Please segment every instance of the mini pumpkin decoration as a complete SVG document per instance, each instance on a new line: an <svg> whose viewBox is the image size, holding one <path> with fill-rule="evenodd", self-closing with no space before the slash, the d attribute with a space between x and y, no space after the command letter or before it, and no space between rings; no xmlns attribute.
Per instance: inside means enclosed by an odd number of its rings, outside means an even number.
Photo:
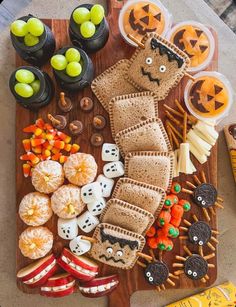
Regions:
<svg viewBox="0 0 236 307"><path fill-rule="evenodd" d="M34 226L39 226L45 224L51 217L53 213L51 208L51 204L50 199L47 195L39 193L40 192L33 192L24 196L20 204L19 209L19 213L20 217L27 225Z"/></svg>
<svg viewBox="0 0 236 307"><path fill-rule="evenodd" d="M37 227L29 227L22 232L19 238L19 247L23 255L31 259L38 259L43 257L51 250L53 243L53 235L51 231L47 228L45 227L39 226Z"/></svg>
<svg viewBox="0 0 236 307"><path fill-rule="evenodd" d="M165 19L171 19L167 16L167 12L161 3L156 2L152 1L134 1L133 3L128 5L124 7L123 20L123 28L126 34L130 34L136 38L137 40L141 41L143 37L146 33L155 32L160 35L164 35L170 21Z"/></svg>
<svg viewBox="0 0 236 307"><path fill-rule="evenodd" d="M201 24L196 22L183 22L176 25L170 32L169 37L170 41L176 45L180 49L186 53L191 60L190 71L198 71L203 69L208 66L213 56L215 48L215 44L214 39L211 33L208 28Z"/></svg>

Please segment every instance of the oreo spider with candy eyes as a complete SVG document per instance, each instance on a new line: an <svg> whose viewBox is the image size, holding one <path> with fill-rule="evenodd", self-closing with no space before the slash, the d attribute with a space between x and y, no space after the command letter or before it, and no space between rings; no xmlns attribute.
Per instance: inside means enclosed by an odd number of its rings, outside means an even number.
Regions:
<svg viewBox="0 0 236 307"><path fill-rule="evenodd" d="M178 268L180 268L178 270L173 273L177 276L184 274L189 278L193 280L199 280L203 282L204 284L209 278L209 276L207 275L209 268L215 268L215 264L210 264L206 261L208 260L215 257L215 253L213 253L205 256L204 257L201 246L199 249L199 254L194 253L194 254L189 250L187 246L183 246L184 251L188 254L186 255L188 256L184 257L176 255L176 259L182 262L183 263L173 263L173 267Z"/></svg>
<svg viewBox="0 0 236 307"><path fill-rule="evenodd" d="M155 257L154 252L151 248L149 252L151 256L145 255L149 258L147 259L148 263L149 264L145 264L137 260L137 264L143 268L144 268L144 277L148 283L156 287L157 291L165 290L165 283L167 283L172 286L175 286L175 283L170 278L179 279L178 277L169 272L169 269L166 263L162 261L162 253L160 250L159 254L158 259Z"/></svg>
<svg viewBox="0 0 236 307"><path fill-rule="evenodd" d="M202 208L204 214L207 220L210 221L211 219L207 210L209 209L210 212L214 215L215 215L214 207L224 208L222 204L219 202L223 202L223 200L220 196L219 198L217 190L212 184L206 182L206 178L205 174L202 170L201 172L202 182L200 180L196 175L193 175L193 178L196 184L196 185L186 180L186 184L193 190L187 190L189 189L182 188L182 192L188 193L188 194L192 195L193 200L195 204L201 208Z"/></svg>
<svg viewBox="0 0 236 307"><path fill-rule="evenodd" d="M209 242L212 241L215 243L218 243L218 240L212 235L217 235L220 233L216 230L213 230L210 226L210 225L203 221L199 221L199 220L196 215L193 215L193 220L195 221L191 224L188 220L184 219L183 222L186 226L180 226L180 230L183 230L187 234L183 236L179 236L180 241L181 240L188 240L192 243L196 245L202 246L206 245L213 251L215 251L215 247Z"/></svg>

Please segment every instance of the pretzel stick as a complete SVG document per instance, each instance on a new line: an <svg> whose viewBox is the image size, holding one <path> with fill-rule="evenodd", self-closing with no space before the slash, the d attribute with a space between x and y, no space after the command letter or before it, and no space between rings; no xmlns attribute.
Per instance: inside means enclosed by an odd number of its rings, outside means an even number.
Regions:
<svg viewBox="0 0 236 307"><path fill-rule="evenodd" d="M96 239L91 237L85 236L81 236L82 241L83 240L86 240L92 243L96 243L98 241Z"/></svg>
<svg viewBox="0 0 236 307"><path fill-rule="evenodd" d="M177 111L165 104L163 106L170 112L175 115L180 117L183 118L183 114Z"/></svg>
<svg viewBox="0 0 236 307"><path fill-rule="evenodd" d="M140 257L141 257L147 260L148 261L152 261L153 260L151 256L145 254L140 252L137 252L137 256Z"/></svg>
<svg viewBox="0 0 236 307"><path fill-rule="evenodd" d="M145 45L135 38L133 35L129 34L126 36L130 39L140 47L143 49L145 49Z"/></svg>
<svg viewBox="0 0 236 307"><path fill-rule="evenodd" d="M62 123L50 114L48 114L48 119L55 125L59 125Z"/></svg>
<svg viewBox="0 0 236 307"><path fill-rule="evenodd" d="M60 97L61 105L64 107L68 106L67 105L67 103L65 99L65 93L63 92L60 93Z"/></svg>
<svg viewBox="0 0 236 307"><path fill-rule="evenodd" d="M184 112L183 128L183 143L186 143L187 133L187 112Z"/></svg>
<svg viewBox="0 0 236 307"><path fill-rule="evenodd" d="M171 133L170 128L167 124L166 126L166 131L171 145L172 149L174 148L173 143L173 138Z"/></svg>
<svg viewBox="0 0 236 307"><path fill-rule="evenodd" d="M179 142L171 128L168 126L169 128L169 130L174 142L175 143L177 148L179 148L180 145Z"/></svg>
<svg viewBox="0 0 236 307"><path fill-rule="evenodd" d="M170 112L166 110L165 112L168 119L170 120L177 125L181 127L183 127L183 124L173 116Z"/></svg>
<svg viewBox="0 0 236 307"><path fill-rule="evenodd" d="M178 100L176 98L175 103L176 105L179 110L183 115L185 111L184 109ZM189 120L191 124L195 124L197 123L197 119L193 116L189 114L187 114L188 120Z"/></svg>
<svg viewBox="0 0 236 307"><path fill-rule="evenodd" d="M170 127L173 132L182 140L183 140L183 137L179 132L171 123L168 119L166 122Z"/></svg>
<svg viewBox="0 0 236 307"><path fill-rule="evenodd" d="M140 266L144 268L146 268L146 265L138 260L137 261L136 263Z"/></svg>
<svg viewBox="0 0 236 307"><path fill-rule="evenodd" d="M190 79L190 80L195 81L195 78L191 75L186 72L185 71L185 76Z"/></svg>

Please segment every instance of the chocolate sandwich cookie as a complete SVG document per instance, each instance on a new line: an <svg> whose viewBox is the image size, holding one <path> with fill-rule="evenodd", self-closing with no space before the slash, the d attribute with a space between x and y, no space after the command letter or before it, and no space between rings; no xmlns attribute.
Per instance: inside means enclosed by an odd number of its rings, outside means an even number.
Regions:
<svg viewBox="0 0 236 307"><path fill-rule="evenodd" d="M211 184L207 183L203 183L196 187L196 188L194 191L193 196L194 202L200 207L204 208L208 208L214 205L217 199L217 191L215 187Z"/></svg>
<svg viewBox="0 0 236 307"><path fill-rule="evenodd" d="M152 285L159 286L166 282L169 276L169 270L167 266L164 262L158 261L157 262L151 263L149 263L145 269L144 274L146 281Z"/></svg>
<svg viewBox="0 0 236 307"><path fill-rule="evenodd" d="M188 257L184 264L184 272L188 278L192 279L193 280L199 280L201 279L207 274L208 270L208 266L207 262L204 258L199 255L195 254L192 254L194 255Z"/></svg>
<svg viewBox="0 0 236 307"><path fill-rule="evenodd" d="M202 221L199 221L194 223L189 227L188 236L191 243L197 244L201 246L206 244L210 239L212 235L212 232L210 227L207 223Z"/></svg>

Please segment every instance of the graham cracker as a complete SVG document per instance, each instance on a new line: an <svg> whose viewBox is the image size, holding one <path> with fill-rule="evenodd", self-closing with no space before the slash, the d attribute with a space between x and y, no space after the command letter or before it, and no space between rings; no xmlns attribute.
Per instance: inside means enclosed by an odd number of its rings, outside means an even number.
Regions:
<svg viewBox="0 0 236 307"><path fill-rule="evenodd" d="M112 199L108 200L107 204L100 217L100 223L106 223L121 227L128 230L136 233L145 235L147 230L150 228L154 221L154 216L149 212L138 207L118 199Z"/></svg>
<svg viewBox="0 0 236 307"><path fill-rule="evenodd" d="M161 100L165 99L172 88L176 86L184 76L190 64L190 60L184 52L162 37L155 33L148 33L142 41L145 47L143 50L140 46L135 52L131 58L127 68L126 79L136 87L139 91L146 90L151 91L155 93L160 101Z"/></svg>
<svg viewBox="0 0 236 307"><path fill-rule="evenodd" d="M138 91L135 87L124 78L124 74L127 69L129 62L130 61L126 59L124 59L117 62L117 63L110 67L101 74L94 79L91 85L91 89L107 112L109 111L109 103L112 98L116 96L119 96L123 94L129 94Z"/></svg>
<svg viewBox="0 0 236 307"><path fill-rule="evenodd" d="M151 92L141 92L139 93L134 93L132 94L119 96L112 99L109 104L109 110L111 129L113 137L114 138L116 134L125 129L132 126L142 122L149 118L158 117L158 100L155 94Z"/></svg>
<svg viewBox="0 0 236 307"><path fill-rule="evenodd" d="M174 157L174 152L140 151L138 152L133 152L128 154L125 158L125 176L138 181L147 183L162 188L168 192L171 187L173 177Z"/></svg>
<svg viewBox="0 0 236 307"><path fill-rule="evenodd" d="M93 243L91 249L89 253L94 259L111 266L116 267L127 270L132 268L135 264L138 258L137 253L142 251L144 247L145 243L145 239L142 235L123 229L123 228L105 223L100 223L96 228L93 234L93 238L96 239L96 243Z"/></svg>
<svg viewBox="0 0 236 307"><path fill-rule="evenodd" d="M160 118L151 118L144 121L134 126L128 128L119 132L115 137L115 141L120 150L123 157L130 152L137 151L160 151L164 152L171 151L172 149L169 139L162 122Z"/></svg>
<svg viewBox="0 0 236 307"><path fill-rule="evenodd" d="M151 185L141 182L128 178L123 177L119 179L113 191L112 198L115 198L131 204L147 211L151 213L156 218L159 214L164 204L165 199L166 195L164 189Z"/></svg>

